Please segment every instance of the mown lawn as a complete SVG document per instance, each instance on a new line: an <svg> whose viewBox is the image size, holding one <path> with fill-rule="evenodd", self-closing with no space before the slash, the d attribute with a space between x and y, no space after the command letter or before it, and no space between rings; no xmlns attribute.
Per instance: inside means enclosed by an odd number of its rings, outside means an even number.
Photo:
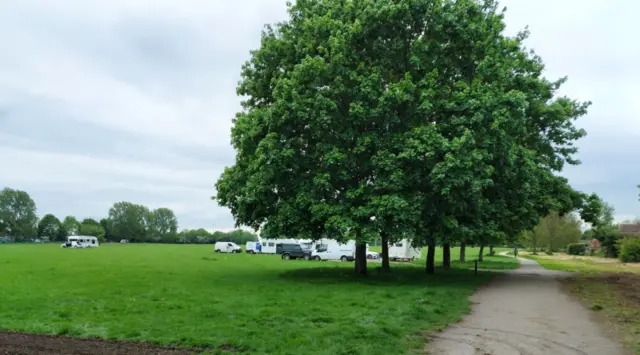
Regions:
<svg viewBox="0 0 640 355"><path fill-rule="evenodd" d="M533 255L522 252L519 256L537 261L541 265L547 269L577 272L588 274L625 272L636 273L640 273L640 263L624 264L615 259L610 259L595 257L570 256L563 254L545 255L547 254Z"/></svg>
<svg viewBox="0 0 640 355"><path fill-rule="evenodd" d="M421 267L410 264L394 265L392 275L380 274L372 262L368 278L353 277L352 263L279 260L278 256L235 254L213 254L211 246L130 244L126 245L105 245L96 249L62 249L55 245L0 245L0 328L26 332L147 341L208 349L212 352L225 345L241 352L260 354L400 354L422 346L421 332L435 330L459 319L469 308L468 297L478 285L488 281L495 274L487 272L474 277L472 271L455 269L427 277Z"/></svg>

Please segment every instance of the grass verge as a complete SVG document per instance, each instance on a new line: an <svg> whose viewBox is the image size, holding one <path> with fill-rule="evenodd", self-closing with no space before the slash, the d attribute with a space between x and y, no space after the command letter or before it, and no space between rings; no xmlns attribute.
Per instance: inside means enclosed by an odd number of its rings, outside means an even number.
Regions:
<svg viewBox="0 0 640 355"><path fill-rule="evenodd" d="M376 271L377 264L371 263L369 278L354 276L352 263L280 260L276 255L213 254L211 246L187 245L118 244L92 249L62 249L55 245L7 245L0 248L0 329L28 332L123 340L148 341L160 344L202 348L215 353L227 348L237 352L261 354L399 354L423 346L421 333L442 329L469 311L468 297L480 285L490 280L496 274L487 272L474 277L467 264L454 264L455 269L428 276L423 273L423 264L394 264L392 274L382 274ZM499 260L494 264L510 268L514 261Z"/></svg>
<svg viewBox="0 0 640 355"><path fill-rule="evenodd" d="M640 273L640 264L625 264L621 263L616 259L607 259L596 257L591 257L569 256L563 254L557 255L540 255L522 254L518 256L538 261L544 268L555 270L559 270L584 273L589 274L626 272L633 273Z"/></svg>
<svg viewBox="0 0 640 355"><path fill-rule="evenodd" d="M619 273L617 274L586 274L576 276L565 281L571 293L575 295L585 302L591 310L599 313L607 320L607 329L613 329L627 348L640 355L640 274Z"/></svg>

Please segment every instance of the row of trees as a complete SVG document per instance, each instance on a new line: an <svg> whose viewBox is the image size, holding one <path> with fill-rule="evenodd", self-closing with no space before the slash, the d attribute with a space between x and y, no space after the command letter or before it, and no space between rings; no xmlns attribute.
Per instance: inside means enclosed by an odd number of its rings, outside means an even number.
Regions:
<svg viewBox="0 0 640 355"><path fill-rule="evenodd" d="M544 64L538 56L524 47L527 30L512 38L504 35L504 12L495 0L418 0L364 1L300 0L289 6L289 20L264 29L261 45L243 67L237 93L246 98L232 125L231 140L237 153L235 164L225 169L216 184L218 204L230 208L237 224L261 230L264 236L284 236L315 239L325 237L357 240L355 272L366 274L366 242L382 239L383 269L389 271L386 243L407 237L416 246L428 246L426 272L434 273L435 245L444 245L444 267L450 264L450 244L487 246L515 241L522 231L533 229L544 215L562 219L574 211L584 220L595 224L600 204L598 197L573 190L565 179L557 175L566 164L577 164L575 142L586 134L573 123L587 112L590 103L556 96L566 77L552 82L543 77Z"/></svg>
<svg viewBox="0 0 640 355"><path fill-rule="evenodd" d="M8 188L4 188L0 193L0 236L6 236L18 241L22 241L36 238L47 239L53 241L64 241L69 235L86 235L98 237L102 241L112 241L117 242L124 239L134 242L169 243L211 243L217 240L226 240L241 243L258 239L255 234L242 230L238 230L227 233L219 232L211 233L204 229L184 230L178 233L178 221L173 211L167 208L160 208L152 210L145 206L128 202L117 202L109 209L108 216L98 221L91 218L80 220L72 216L66 216L62 221L53 214L48 214L39 219L36 214L36 204L27 192Z"/></svg>

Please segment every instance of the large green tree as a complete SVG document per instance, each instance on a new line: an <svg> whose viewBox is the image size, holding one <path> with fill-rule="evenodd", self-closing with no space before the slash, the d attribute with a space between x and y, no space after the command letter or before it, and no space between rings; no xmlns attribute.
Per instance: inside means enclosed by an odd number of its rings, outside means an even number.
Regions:
<svg viewBox="0 0 640 355"><path fill-rule="evenodd" d="M68 217L65 217L62 223L62 227L66 235L69 236L78 235L80 230L80 223L75 217L71 216L66 216Z"/></svg>
<svg viewBox="0 0 640 355"><path fill-rule="evenodd" d="M149 219L148 234L149 239L155 242L173 242L177 239L178 222L177 218L172 210L167 208L159 208L151 212Z"/></svg>
<svg viewBox="0 0 640 355"><path fill-rule="evenodd" d="M135 242L142 242L147 240L147 232L150 212L148 208L142 205L125 202L117 202L110 208L108 216L110 233L117 239L126 239Z"/></svg>
<svg viewBox="0 0 640 355"><path fill-rule="evenodd" d="M36 213L36 206L34 201L27 192L4 187L0 192L0 233L13 238L18 241L28 239L36 236L38 219Z"/></svg>
<svg viewBox="0 0 640 355"><path fill-rule="evenodd" d="M39 238L47 238L52 241L56 241L65 240L66 236L62 227L62 224L58 218L51 214L46 214L38 223L37 234Z"/></svg>

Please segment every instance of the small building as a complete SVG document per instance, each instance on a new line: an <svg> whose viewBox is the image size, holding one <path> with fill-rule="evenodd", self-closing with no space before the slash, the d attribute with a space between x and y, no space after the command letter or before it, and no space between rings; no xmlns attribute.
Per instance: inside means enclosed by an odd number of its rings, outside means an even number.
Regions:
<svg viewBox="0 0 640 355"><path fill-rule="evenodd" d="M640 223L636 223L632 224L620 224L619 226L619 230L621 234L630 235L640 235Z"/></svg>

